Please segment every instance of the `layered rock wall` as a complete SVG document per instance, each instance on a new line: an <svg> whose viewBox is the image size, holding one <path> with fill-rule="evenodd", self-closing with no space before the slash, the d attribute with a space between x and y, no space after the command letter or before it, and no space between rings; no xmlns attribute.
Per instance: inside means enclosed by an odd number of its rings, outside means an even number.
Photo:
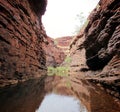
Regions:
<svg viewBox="0 0 120 112"><path fill-rule="evenodd" d="M97 6L92 12L88 18L89 22L87 26L84 31L83 35L82 39L83 37L84 42L79 42L81 38L78 39L76 43L78 44L77 47L75 43L75 45L78 52L79 51L80 54L85 54L83 55L79 56L79 61L82 57L85 61L79 63L79 71L86 77L90 77L87 79L89 79L94 82L102 84L110 94L114 95L116 97L120 98L120 52L120 1L118 0L100 0L99 4ZM70 45L72 46L71 49L73 49L74 44ZM76 54L75 51L74 54Z"/></svg>
<svg viewBox="0 0 120 112"><path fill-rule="evenodd" d="M65 53L66 57L69 53L69 46L71 42L73 37L71 36L64 36L66 37L61 37L57 38L54 40L58 48Z"/></svg>
<svg viewBox="0 0 120 112"><path fill-rule="evenodd" d="M53 39L49 37L46 38L46 43L43 43L43 47L45 51L46 57L46 64L49 68L49 66L53 67L57 67L58 66L63 62L65 58L65 54L57 45L54 40L55 39Z"/></svg>
<svg viewBox="0 0 120 112"><path fill-rule="evenodd" d="M39 0L41 1L35 0L0 0L0 85L4 85L14 83L16 83L21 80L26 80L30 78L37 77L41 77L43 71L46 71L45 60L45 54L42 48L42 44L44 40L42 25L41 20L41 16L44 14L47 2L46 0Z"/></svg>
<svg viewBox="0 0 120 112"><path fill-rule="evenodd" d="M99 3L98 9L96 8L90 18L90 21L86 29L85 30L85 35L86 39L84 43L86 51L86 53L87 65L88 65L90 69L95 70L101 69L105 67L104 66L108 64L108 63L114 56L119 54L119 48L120 44L119 39L120 21L120 2L117 0L112 0L108 1L106 0L106 2L103 0Z"/></svg>

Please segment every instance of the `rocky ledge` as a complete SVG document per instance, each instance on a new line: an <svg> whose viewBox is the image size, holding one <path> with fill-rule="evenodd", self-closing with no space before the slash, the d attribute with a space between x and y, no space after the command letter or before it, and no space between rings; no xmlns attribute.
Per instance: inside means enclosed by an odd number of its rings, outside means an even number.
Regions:
<svg viewBox="0 0 120 112"><path fill-rule="evenodd" d="M76 71L79 71L81 76L82 75L91 81L94 82L98 83L105 87L107 92L118 98L120 98L120 1L118 0L100 0L100 1L96 8L93 10L88 19L88 24L84 31L78 36L77 36L75 40L71 45L71 53L70 53L72 58L77 60L79 61L72 61L71 68L76 68L77 67Z"/></svg>
<svg viewBox="0 0 120 112"><path fill-rule="evenodd" d="M46 66L45 55L44 51L42 47L42 43L44 43L44 34L42 25L41 21L41 17L44 13L46 8L47 1L45 0L39 0L41 1L35 0L0 0L0 86L16 83L19 81L23 81L34 77L41 77L42 75L46 70Z"/></svg>

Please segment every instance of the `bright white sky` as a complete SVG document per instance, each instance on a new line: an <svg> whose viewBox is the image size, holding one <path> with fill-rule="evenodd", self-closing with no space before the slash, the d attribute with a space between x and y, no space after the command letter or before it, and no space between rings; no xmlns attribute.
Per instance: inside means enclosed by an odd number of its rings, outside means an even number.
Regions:
<svg viewBox="0 0 120 112"><path fill-rule="evenodd" d="M45 14L42 18L42 21L45 27L45 29L47 33L47 35L53 38L64 36L74 35L73 34L73 32L75 27L76 21L75 19L77 14L80 14L80 12L83 12L84 16L88 17L87 16L89 15L89 11L90 13L95 7L99 1L100 0L48 0L48 3L47 8Z"/></svg>

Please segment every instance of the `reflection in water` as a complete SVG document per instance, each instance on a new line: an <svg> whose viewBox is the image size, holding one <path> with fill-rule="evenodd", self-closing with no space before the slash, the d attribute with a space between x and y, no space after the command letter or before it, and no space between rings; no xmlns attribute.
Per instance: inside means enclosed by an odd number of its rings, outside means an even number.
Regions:
<svg viewBox="0 0 120 112"><path fill-rule="evenodd" d="M59 95L52 93L47 95L46 95L42 103L41 104L41 105L38 110L35 111L38 112L87 112L87 111L83 105L81 104L80 104L79 100L75 99L74 97L68 96Z"/></svg>
<svg viewBox="0 0 120 112"><path fill-rule="evenodd" d="M62 96L54 94L52 94L46 95L45 99L44 101L43 99L46 93L51 91L53 90L49 88L52 88L51 83L53 82L54 78L55 77L51 77L46 83L44 79L38 79L30 80L22 83L16 84L18 85L13 85L1 88L0 89L0 112L82 112L86 112L84 107L81 105L80 105L79 101L72 97L66 96ZM46 90L45 88L45 85L48 86ZM42 106L39 108L40 104ZM46 103L46 105L43 104ZM46 108L48 110L45 110ZM43 102L41 101L43 100ZM42 102L42 105L41 103ZM44 108L45 106L45 109ZM51 108L51 111L50 110ZM80 111L81 110L83 111Z"/></svg>
<svg viewBox="0 0 120 112"><path fill-rule="evenodd" d="M0 112L87 112L120 112L120 105L119 101L115 99L111 96L106 93L105 90L100 87L88 82L88 81L81 80L77 78L73 78L73 76L70 80L70 84L71 84L69 88L67 88L66 81L67 81L67 77L63 78L54 76L50 76L45 79L36 79L27 81L23 83L20 83L16 85L12 85L7 87L0 88ZM54 94L54 93L46 95L46 93L51 93L51 91L58 92L56 93L67 95L74 95L78 97L82 103L82 104L79 101L72 97L68 96L63 96ZM85 107L82 105L83 103ZM86 110L87 107L87 111Z"/></svg>
<svg viewBox="0 0 120 112"><path fill-rule="evenodd" d="M39 106L41 102L44 97L45 92L44 91L44 80L42 79L37 79L33 80L30 80L23 83L17 84L18 85L13 85L8 87L0 88L0 112L35 112L35 111Z"/></svg>

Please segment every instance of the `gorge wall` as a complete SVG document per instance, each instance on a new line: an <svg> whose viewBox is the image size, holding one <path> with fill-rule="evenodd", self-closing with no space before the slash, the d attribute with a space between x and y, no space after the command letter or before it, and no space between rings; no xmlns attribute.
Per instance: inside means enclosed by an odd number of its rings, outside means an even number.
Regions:
<svg viewBox="0 0 120 112"><path fill-rule="evenodd" d="M64 61L65 57L65 53L59 48L55 42L55 40L47 36L46 35L46 39L45 37L46 41L47 42L43 43L43 49L45 50L46 58L46 66L48 67L52 66L50 67L57 67L58 66Z"/></svg>
<svg viewBox="0 0 120 112"><path fill-rule="evenodd" d="M58 48L65 53L66 57L69 53L69 46L73 37L71 36L63 36L65 37L61 37L54 39L54 40Z"/></svg>
<svg viewBox="0 0 120 112"><path fill-rule="evenodd" d="M41 17L44 13L46 9L47 0L43 0L0 0L0 85L2 86L14 83L17 83L18 81L25 80L35 77L41 77L44 71L45 73L46 69L46 66L45 55L44 51L42 47L42 43L44 43L44 33L41 21Z"/></svg>
<svg viewBox="0 0 120 112"><path fill-rule="evenodd" d="M93 82L98 83L105 87L107 92L118 98L120 98L120 50L120 1L118 0L100 0L99 4L96 7L91 13L88 19L88 24L86 28L82 31L80 33L74 40L70 46L71 48L70 54L73 60L71 64L72 70L74 69L74 71L78 71L80 75L78 76L82 75L89 80ZM73 59L77 58L76 59L76 60Z"/></svg>

